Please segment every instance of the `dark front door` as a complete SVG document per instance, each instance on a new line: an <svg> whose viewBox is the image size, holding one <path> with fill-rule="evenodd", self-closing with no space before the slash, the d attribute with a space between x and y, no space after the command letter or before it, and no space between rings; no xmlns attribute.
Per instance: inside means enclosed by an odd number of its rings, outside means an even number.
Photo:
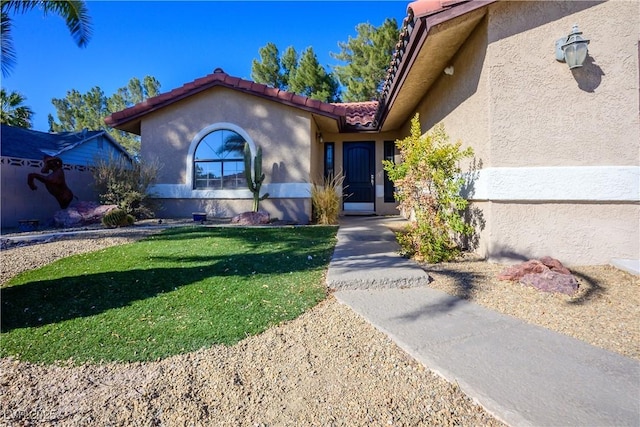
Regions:
<svg viewBox="0 0 640 427"><path fill-rule="evenodd" d="M345 175L343 197L345 211L364 211L371 212L375 211L375 142L345 142L343 145L343 165Z"/></svg>

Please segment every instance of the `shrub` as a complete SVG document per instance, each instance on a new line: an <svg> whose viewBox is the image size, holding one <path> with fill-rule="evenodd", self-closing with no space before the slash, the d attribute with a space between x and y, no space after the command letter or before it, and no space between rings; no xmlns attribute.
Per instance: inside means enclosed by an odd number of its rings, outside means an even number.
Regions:
<svg viewBox="0 0 640 427"><path fill-rule="evenodd" d="M333 225L338 223L340 210L341 196L339 192L345 177L341 174L336 175L332 175L323 178L321 185L316 182L312 184L311 194L315 223L324 225Z"/></svg>
<svg viewBox="0 0 640 427"><path fill-rule="evenodd" d="M124 210L116 208L117 209L113 209L105 214L102 219L102 224L109 228L113 228L127 226L131 225L135 222L135 218L131 215L126 213Z"/></svg>
<svg viewBox="0 0 640 427"><path fill-rule="evenodd" d="M460 173L459 161L463 158L473 156L471 147L461 151L461 141L451 144L442 124L436 125L432 131L422 136L418 114L411 120L411 135L402 140L395 141L400 153L401 160L398 164L388 161L383 161L385 169L396 188L395 196L400 210L413 216L414 221L398 238L405 254L426 260L433 263L450 260L459 255L460 250L455 237L470 235L474 232L473 227L465 222L462 215L468 203L460 194L464 180Z"/></svg>
<svg viewBox="0 0 640 427"><path fill-rule="evenodd" d="M150 196L148 189L156 180L160 166L158 162L144 163L140 161L130 162L127 158L111 156L107 159L97 159L93 170L94 184L102 204L114 204L127 213L138 219L149 218L153 217L158 204Z"/></svg>

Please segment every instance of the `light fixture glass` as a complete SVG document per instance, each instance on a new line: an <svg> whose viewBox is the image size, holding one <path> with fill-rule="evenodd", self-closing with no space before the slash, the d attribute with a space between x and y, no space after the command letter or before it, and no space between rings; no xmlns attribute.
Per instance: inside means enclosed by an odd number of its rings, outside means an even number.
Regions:
<svg viewBox="0 0 640 427"><path fill-rule="evenodd" d="M582 67L587 56L589 40L582 37L577 25L574 25L570 34L565 38L559 39L556 43L556 59L563 62L566 62L570 69Z"/></svg>

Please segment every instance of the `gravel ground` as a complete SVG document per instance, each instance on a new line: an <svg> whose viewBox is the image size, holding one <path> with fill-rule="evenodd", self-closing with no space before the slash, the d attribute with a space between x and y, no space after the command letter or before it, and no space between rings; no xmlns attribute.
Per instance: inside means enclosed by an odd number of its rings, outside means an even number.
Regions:
<svg viewBox="0 0 640 427"><path fill-rule="evenodd" d="M149 363L66 366L41 366L8 358L0 359L0 397L2 401L1 425L164 425L168 426L197 425L252 426L281 425L415 426L428 425L502 425L460 391L458 387L443 380L409 357L390 340L330 295L327 300L298 318L231 347L218 346ZM574 297L543 293L514 283L498 281L495 276L503 267L468 258L461 262L425 267L434 279L430 286L469 299L497 310L640 360L640 282L637 277L608 266L585 267L573 270L580 282L580 293ZM21 271L37 267L69 255L133 241L155 231L138 228L113 230L103 238L89 235L64 238L40 244L12 247L2 251L2 283Z"/></svg>

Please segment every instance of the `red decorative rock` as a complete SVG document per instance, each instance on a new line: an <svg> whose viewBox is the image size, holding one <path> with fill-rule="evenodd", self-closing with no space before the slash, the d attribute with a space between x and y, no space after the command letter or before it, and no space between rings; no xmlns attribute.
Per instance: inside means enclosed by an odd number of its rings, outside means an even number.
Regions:
<svg viewBox="0 0 640 427"><path fill-rule="evenodd" d="M266 212L260 211L258 212L245 212L235 216L231 219L231 223L239 225L255 225L268 224L270 220L270 215Z"/></svg>
<svg viewBox="0 0 640 427"><path fill-rule="evenodd" d="M549 270L545 272L537 274L526 274L519 282L525 285L532 286L539 290L546 292L558 292L570 295L572 295L578 290L579 284L573 275L569 274L564 274Z"/></svg>
<svg viewBox="0 0 640 427"><path fill-rule="evenodd" d="M512 280L514 281L519 280L523 277L528 274L532 274L541 273L550 269L541 262L537 260L531 260L511 267L509 267L501 272L498 277L499 280Z"/></svg>
<svg viewBox="0 0 640 427"><path fill-rule="evenodd" d="M577 281L570 271L557 260L548 256L537 260L530 260L525 262L505 269L498 276L498 280L505 280L518 281L523 284L547 292L559 292L571 295L575 293L578 289L579 285Z"/></svg>
<svg viewBox="0 0 640 427"><path fill-rule="evenodd" d="M546 256L544 257L540 258L540 262L541 262L551 270L562 274L571 274L571 272L565 267L562 264L559 260Z"/></svg>
<svg viewBox="0 0 640 427"><path fill-rule="evenodd" d="M67 228L91 224L100 223L104 215L111 210L117 208L117 205L103 205L93 202L80 201L73 206L63 210L57 211L54 215L54 222L57 227Z"/></svg>

